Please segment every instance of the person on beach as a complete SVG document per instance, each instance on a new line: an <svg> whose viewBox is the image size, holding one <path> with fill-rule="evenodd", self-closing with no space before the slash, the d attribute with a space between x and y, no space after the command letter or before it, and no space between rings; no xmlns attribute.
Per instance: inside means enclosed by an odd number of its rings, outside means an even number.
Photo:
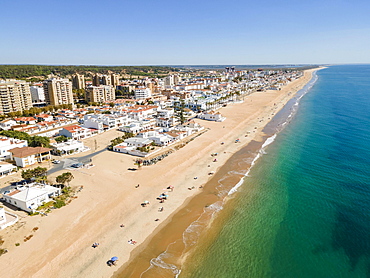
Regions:
<svg viewBox="0 0 370 278"><path fill-rule="evenodd" d="M134 187L136 188L139 188L140 184L138 184Z"/></svg>
<svg viewBox="0 0 370 278"><path fill-rule="evenodd" d="M125 227L122 223L120 226L121 228Z"/></svg>
<svg viewBox="0 0 370 278"><path fill-rule="evenodd" d="M99 243L95 243L91 246L94 248L98 247L99 245Z"/></svg>

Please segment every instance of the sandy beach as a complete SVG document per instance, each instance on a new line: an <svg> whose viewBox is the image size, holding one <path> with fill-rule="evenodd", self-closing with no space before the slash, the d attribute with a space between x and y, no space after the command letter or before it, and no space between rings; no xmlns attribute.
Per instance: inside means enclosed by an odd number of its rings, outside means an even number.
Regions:
<svg viewBox="0 0 370 278"><path fill-rule="evenodd" d="M110 277L123 265L130 260L134 250L138 253L153 235L160 232L171 220L171 216L182 207L188 200L203 191L199 187L205 184L212 176L207 174L212 171L216 172L233 154L253 140L258 141L264 135L262 130L272 118L311 78L313 70L307 70L303 77L288 84L279 91L256 92L246 97L243 103L231 104L218 110L227 118L224 122L211 122L195 119L208 130L203 134L155 165L138 168L134 164L135 157L108 151L101 152L93 158L94 167L90 169L83 169L71 171L75 177L70 184L75 187L83 185L84 188L70 204L49 214L45 217L39 216L25 217L16 225L0 232L9 251L8 253L0 257L0 265L9 277ZM85 140L86 145L95 150L103 149L109 144L110 140L122 134L115 129ZM113 255L119 258L117 267L109 267L106 263ZM156 198L167 190L169 197L165 203L160 203ZM31 239L24 243L23 237L33 235ZM146 208L140 205L145 201L151 202ZM166 189L171 184L174 188L173 193ZM91 248L94 242L99 242L98 248ZM215 163L211 153L218 153ZM136 241L136 245L128 244L129 239ZM51 180L61 173L66 171L52 174ZM160 207L164 208L163 212L157 211ZM237 138L241 143L234 143Z"/></svg>

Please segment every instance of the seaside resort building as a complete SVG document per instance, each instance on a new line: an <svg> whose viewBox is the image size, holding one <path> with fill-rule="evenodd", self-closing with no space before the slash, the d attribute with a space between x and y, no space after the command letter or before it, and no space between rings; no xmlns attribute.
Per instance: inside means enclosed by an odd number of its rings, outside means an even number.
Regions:
<svg viewBox="0 0 370 278"><path fill-rule="evenodd" d="M4 200L8 203L13 205L25 211L30 212L35 212L36 209L43 204L52 201L52 197L58 197L61 193L61 189L47 185L35 183L22 186L18 186L2 192Z"/></svg>
<svg viewBox="0 0 370 278"><path fill-rule="evenodd" d="M30 109L32 106L32 102L30 88L29 83L24 81L14 80L9 80L7 81L0 81L0 114L4 114L12 112L22 111Z"/></svg>
<svg viewBox="0 0 370 278"><path fill-rule="evenodd" d="M11 157L15 162L17 166L22 167L27 167L31 165L35 164L38 162L42 162L46 160L50 160L51 159L50 152L51 148L37 147L18 147L10 150L8 151L12 154Z"/></svg>
<svg viewBox="0 0 370 278"><path fill-rule="evenodd" d="M73 104L72 83L72 82L67 79L57 78L53 78L44 81L43 86L44 86L45 98L47 104L50 105Z"/></svg>

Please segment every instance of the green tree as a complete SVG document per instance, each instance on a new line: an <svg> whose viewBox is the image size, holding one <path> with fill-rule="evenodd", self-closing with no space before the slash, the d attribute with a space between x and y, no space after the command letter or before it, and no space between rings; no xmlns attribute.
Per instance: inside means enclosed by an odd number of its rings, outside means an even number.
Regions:
<svg viewBox="0 0 370 278"><path fill-rule="evenodd" d="M63 135L61 136L59 136L55 138L55 142L56 141L59 143L68 141L69 138Z"/></svg>
<svg viewBox="0 0 370 278"><path fill-rule="evenodd" d="M37 167L33 169L23 170L22 171L21 175L23 179L27 180L31 180L33 178L37 181L45 181L47 177L46 175L47 171L47 168L39 167Z"/></svg>
<svg viewBox="0 0 370 278"><path fill-rule="evenodd" d="M29 146L34 147L40 147L38 146L45 147L50 147L50 138L41 136L32 136L34 137L30 137L29 142Z"/></svg>
<svg viewBox="0 0 370 278"><path fill-rule="evenodd" d="M56 182L65 185L65 183L69 184L69 183L74 177L72 173L70 172L67 172L63 173L63 174L56 177Z"/></svg>

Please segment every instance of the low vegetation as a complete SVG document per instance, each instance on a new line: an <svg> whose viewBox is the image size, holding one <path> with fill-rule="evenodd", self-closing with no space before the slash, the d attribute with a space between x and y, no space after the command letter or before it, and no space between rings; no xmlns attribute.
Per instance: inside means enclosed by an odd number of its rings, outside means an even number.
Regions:
<svg viewBox="0 0 370 278"><path fill-rule="evenodd" d="M112 140L111 141L111 145L108 146L108 149L111 150L113 149L113 147L119 144L125 142L123 141L129 138L131 138L135 136L133 133L124 133L124 135L116 138Z"/></svg>
<svg viewBox="0 0 370 278"><path fill-rule="evenodd" d="M2 130L4 131L0 131L0 135L12 138L20 139L21 140L25 140L28 142L28 146L33 147L50 147L50 139L49 137L39 136L31 136L25 132L9 130Z"/></svg>

